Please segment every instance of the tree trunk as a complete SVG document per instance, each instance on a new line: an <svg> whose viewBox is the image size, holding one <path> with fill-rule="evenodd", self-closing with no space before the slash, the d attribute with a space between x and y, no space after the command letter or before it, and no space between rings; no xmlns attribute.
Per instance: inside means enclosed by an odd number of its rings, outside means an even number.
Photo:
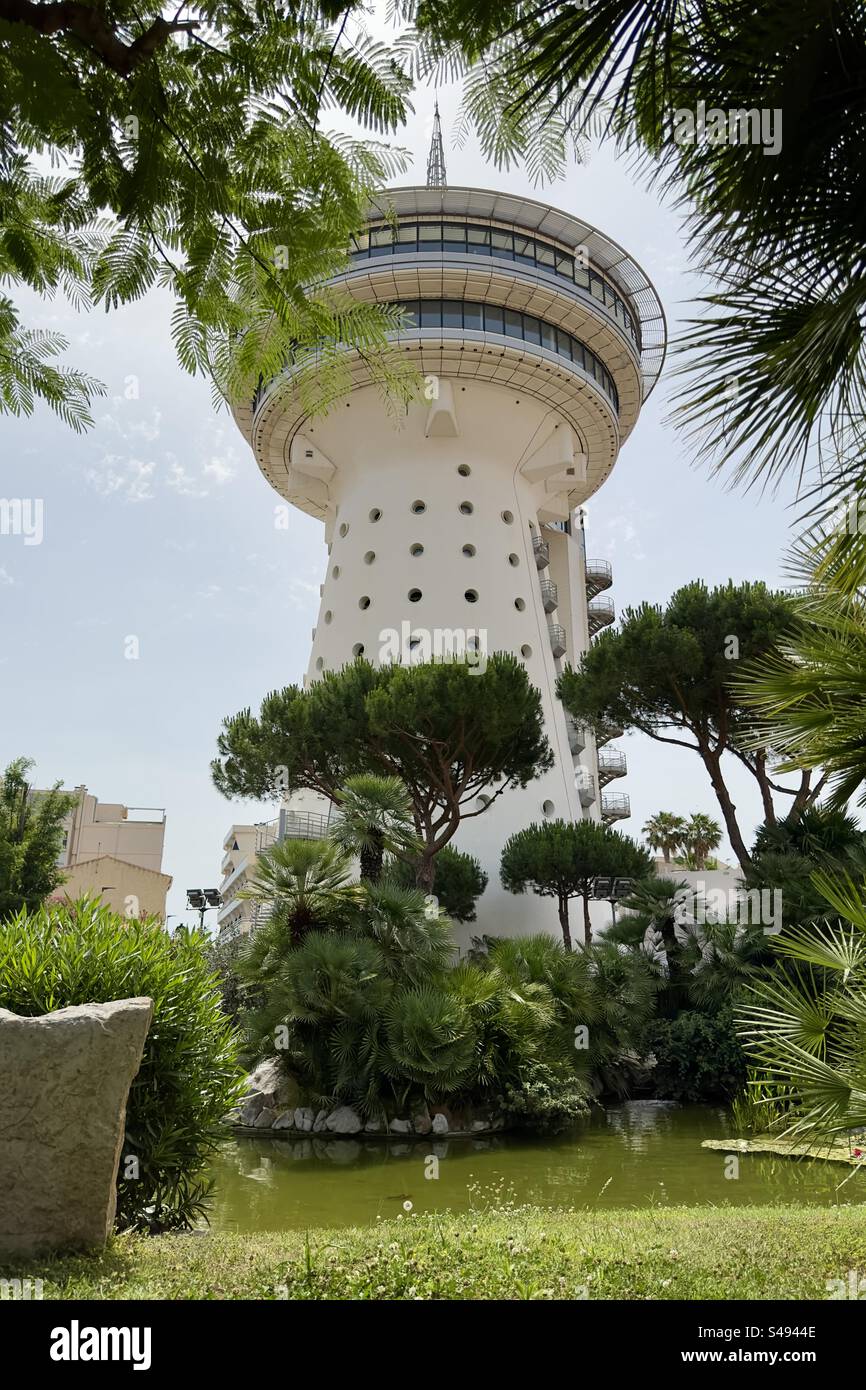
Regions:
<svg viewBox="0 0 866 1390"><path fill-rule="evenodd" d="M384 837L381 831L373 830L371 837L371 843L360 851L360 878L374 884L379 882L382 872L384 857Z"/></svg>
<svg viewBox="0 0 866 1390"><path fill-rule="evenodd" d="M418 863L416 874L416 885L426 893L431 894L433 890L433 885L435 878L435 855L426 847Z"/></svg>
<svg viewBox="0 0 866 1390"><path fill-rule="evenodd" d="M591 945L592 937L592 931L589 906L589 893L587 888L583 895L584 927L584 945L587 947Z"/></svg>
<svg viewBox="0 0 866 1390"><path fill-rule="evenodd" d="M568 897L560 896L558 902L558 912L565 948L569 952L573 950L570 929L568 902Z"/></svg>
<svg viewBox="0 0 866 1390"><path fill-rule="evenodd" d="M710 777L722 814L732 848L743 871L747 872L752 867L752 860L741 834L736 817L736 808L731 798L721 773L719 757L705 747L701 747L701 755Z"/></svg>

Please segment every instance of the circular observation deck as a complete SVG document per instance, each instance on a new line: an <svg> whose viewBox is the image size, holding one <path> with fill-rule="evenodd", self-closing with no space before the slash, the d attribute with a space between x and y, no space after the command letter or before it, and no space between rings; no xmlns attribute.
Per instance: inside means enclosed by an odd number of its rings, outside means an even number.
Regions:
<svg viewBox="0 0 866 1390"><path fill-rule="evenodd" d="M572 429L587 462L586 472L569 497L578 506L604 482L660 373L665 353L665 318L658 296L641 268L620 246L584 221L533 200L480 189L411 187L386 191L369 216L367 231L356 239L346 271L333 280L361 300L401 304L407 323L393 338L394 347L424 376L497 385L535 397L557 412ZM304 467L291 447L308 418L290 368L269 382L261 383L251 403L235 405L235 416L266 476L279 493L314 516L325 517L328 501L321 486L304 486ZM349 348L349 393L370 384L368 366Z"/></svg>

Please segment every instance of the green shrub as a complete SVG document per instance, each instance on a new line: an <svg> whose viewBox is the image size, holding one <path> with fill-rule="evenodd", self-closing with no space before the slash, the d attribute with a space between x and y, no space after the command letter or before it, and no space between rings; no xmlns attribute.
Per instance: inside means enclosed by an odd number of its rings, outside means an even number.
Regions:
<svg viewBox="0 0 866 1390"><path fill-rule="evenodd" d="M0 1007L29 1017L74 1005L148 995L153 1000L154 1014L140 1069L131 1087L118 1186L117 1226L155 1232L189 1227L204 1212L210 1187L205 1170L220 1133L219 1123L240 1093L235 1033L221 1006L218 982L207 962L207 937L183 928L170 938L158 920L129 920L94 902L81 901L73 904L52 905L30 914L23 912L0 925ZM126 1157L138 1158L139 1176L123 1178Z"/></svg>
<svg viewBox="0 0 866 1390"><path fill-rule="evenodd" d="M525 1067L519 1080L505 1088L503 1099L506 1118L513 1126L529 1128L539 1133L556 1133L570 1127L589 1113L589 1094L586 1086L570 1067L563 1063L548 1065L539 1061L532 1061Z"/></svg>
<svg viewBox="0 0 866 1390"><path fill-rule="evenodd" d="M476 902L488 886L488 877L475 857L446 844L435 856L435 874L433 891L440 906L451 920L466 923L476 921ZM406 860L392 859L387 866L388 877L403 887L414 887L416 882L415 863Z"/></svg>
<svg viewBox="0 0 866 1390"><path fill-rule="evenodd" d="M731 1008L724 1008L714 1015L688 1011L671 1020L657 1019L646 1032L643 1046L656 1057L656 1067L653 1073L655 1094L661 1098L690 1102L729 1100L743 1089L747 1074L746 1060L736 1034Z"/></svg>

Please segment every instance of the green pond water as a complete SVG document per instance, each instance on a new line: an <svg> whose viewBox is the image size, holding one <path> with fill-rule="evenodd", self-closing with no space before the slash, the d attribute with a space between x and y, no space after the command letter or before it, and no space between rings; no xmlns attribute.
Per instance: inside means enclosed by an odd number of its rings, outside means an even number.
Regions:
<svg viewBox="0 0 866 1390"><path fill-rule="evenodd" d="M858 1172L840 1187L853 1171L843 1165L739 1154L738 1177L726 1177L726 1154L701 1148L702 1139L727 1139L733 1132L726 1110L709 1107L677 1107L651 1102L634 1102L608 1108L566 1135L543 1139L509 1135L477 1140L423 1139L414 1143L346 1140L240 1138L225 1142L214 1162L215 1192L209 1225L216 1231L249 1231L368 1225L408 1211L465 1211L502 1200L554 1207L593 1209L674 1205L731 1205L787 1202L820 1205L864 1202L866 1177Z"/></svg>

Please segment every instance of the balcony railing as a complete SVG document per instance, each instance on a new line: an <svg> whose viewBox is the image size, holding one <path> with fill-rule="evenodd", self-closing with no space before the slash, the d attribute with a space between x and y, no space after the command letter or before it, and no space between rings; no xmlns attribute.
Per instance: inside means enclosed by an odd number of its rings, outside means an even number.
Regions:
<svg viewBox="0 0 866 1390"><path fill-rule="evenodd" d="M545 541L535 532L532 538L533 549L537 568L540 570L548 566L549 562L549 544Z"/></svg>
<svg viewBox="0 0 866 1390"><path fill-rule="evenodd" d="M589 599L594 598L597 594L611 586L612 582L612 568L610 563L604 560L594 559L586 559L586 591Z"/></svg>
<svg viewBox="0 0 866 1390"><path fill-rule="evenodd" d="M540 582L540 587L543 605L545 613L552 613L558 606L558 586L552 579L542 579Z"/></svg>
<svg viewBox="0 0 866 1390"><path fill-rule="evenodd" d="M570 750L574 754L583 751L586 746L586 731L585 727L577 722L570 714L566 714L565 720Z"/></svg>
<svg viewBox="0 0 866 1390"><path fill-rule="evenodd" d="M566 651L566 635L565 628L559 624L548 624L548 628L552 653L556 659L564 655Z"/></svg>
<svg viewBox="0 0 866 1390"><path fill-rule="evenodd" d="M624 819L630 817L630 801L627 794L606 794L602 796L601 808L602 820L608 822L613 820Z"/></svg>
<svg viewBox="0 0 866 1390"><path fill-rule="evenodd" d="M581 765L576 772L575 783L581 805L584 809L588 807L596 800L596 789L594 777Z"/></svg>
<svg viewBox="0 0 866 1390"><path fill-rule="evenodd" d="M588 624L590 636L594 636L604 627L614 622L615 618L615 608L612 600L608 598L596 598L588 603L587 608Z"/></svg>
<svg viewBox="0 0 866 1390"><path fill-rule="evenodd" d="M598 769L600 786L604 786L612 779L627 775L627 764L626 755L618 750L609 750L598 754Z"/></svg>
<svg viewBox="0 0 866 1390"><path fill-rule="evenodd" d="M335 808L330 814L306 812L287 811L275 820L257 827L256 844L256 852L258 853L285 838L306 840L324 838L337 819L337 813Z"/></svg>

